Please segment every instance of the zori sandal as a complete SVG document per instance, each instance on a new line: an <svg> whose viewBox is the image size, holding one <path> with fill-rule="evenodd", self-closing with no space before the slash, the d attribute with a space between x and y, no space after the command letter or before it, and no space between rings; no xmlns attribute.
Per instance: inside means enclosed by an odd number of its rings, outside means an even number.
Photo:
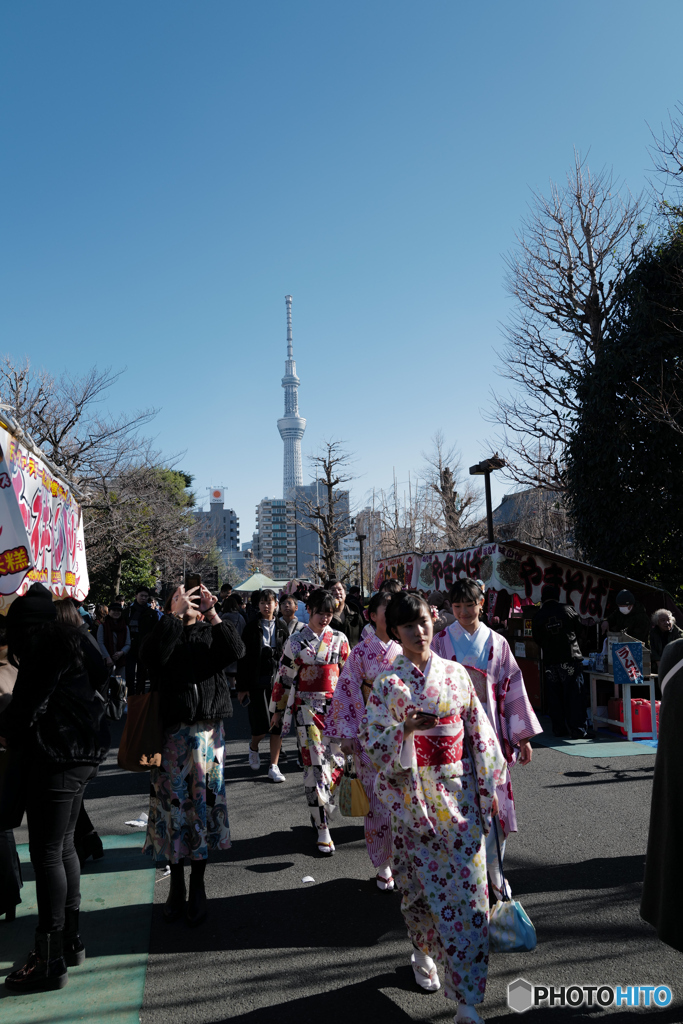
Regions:
<svg viewBox="0 0 683 1024"><path fill-rule="evenodd" d="M440 983L434 962L429 956L416 950L411 956L411 962L416 982L420 988L429 992L433 992L440 989Z"/></svg>

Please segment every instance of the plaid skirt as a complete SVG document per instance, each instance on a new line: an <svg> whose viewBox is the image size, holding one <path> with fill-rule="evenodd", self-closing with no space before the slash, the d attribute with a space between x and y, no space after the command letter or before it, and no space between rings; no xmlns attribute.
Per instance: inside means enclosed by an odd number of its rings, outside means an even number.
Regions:
<svg viewBox="0 0 683 1024"><path fill-rule="evenodd" d="M166 733L162 754L162 766L151 770L150 805L147 834L143 852L174 864L182 863L183 858L202 860L207 858L209 849L227 849L231 846L223 769L224 747L223 722L200 722L190 725L181 724L178 729Z"/></svg>

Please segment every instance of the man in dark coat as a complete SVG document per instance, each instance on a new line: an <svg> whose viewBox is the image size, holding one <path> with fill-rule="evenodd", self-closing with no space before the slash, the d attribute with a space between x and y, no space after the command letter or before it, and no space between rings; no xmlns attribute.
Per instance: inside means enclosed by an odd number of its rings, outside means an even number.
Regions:
<svg viewBox="0 0 683 1024"><path fill-rule="evenodd" d="M139 664L140 652L142 645L146 638L152 631L159 620L157 613L149 606L150 593L147 587L142 586L137 589L135 598L128 608L127 623L130 633L131 646L126 656L125 668L126 674L126 683L129 693L143 693L145 689L146 673L144 667Z"/></svg>
<svg viewBox="0 0 683 1024"><path fill-rule="evenodd" d="M249 765L256 772L260 767L259 742L270 732L270 765L267 776L276 784L285 781L278 764L281 747L281 727L270 727L270 703L274 678L278 668L284 645L289 635L287 629L277 621L278 600L273 590L265 589L260 592L259 617L248 622L241 635L245 648L244 656L237 662L237 695L241 704L248 703L248 713L252 736L249 746Z"/></svg>
<svg viewBox="0 0 683 1024"><path fill-rule="evenodd" d="M337 603L336 611L330 625L332 629L343 633L348 639L350 648L356 646L360 641L365 622L357 610L346 603L346 591L343 583L338 580L330 580L326 587Z"/></svg>
<svg viewBox="0 0 683 1024"><path fill-rule="evenodd" d="M681 783L680 757L681 737L683 733L683 638L669 643L664 650L660 664L659 677L663 692L660 713L660 723L651 802L651 811L644 884L640 911L643 918L655 927L660 940L683 953L683 922L676 897L680 887L681 869L681 852L683 848L683 787Z"/></svg>
<svg viewBox="0 0 683 1024"><path fill-rule="evenodd" d="M580 620L574 608L557 600L560 594L548 587L541 608L532 619L532 637L542 649L546 700L554 735L558 737L570 735L574 740L588 736L587 707L581 652L577 637L580 626Z"/></svg>
<svg viewBox="0 0 683 1024"><path fill-rule="evenodd" d="M616 607L602 623L602 632L624 632L635 639L640 640L646 647L649 643L650 625L650 619L643 605L635 599L634 595L629 590L622 590L616 596Z"/></svg>

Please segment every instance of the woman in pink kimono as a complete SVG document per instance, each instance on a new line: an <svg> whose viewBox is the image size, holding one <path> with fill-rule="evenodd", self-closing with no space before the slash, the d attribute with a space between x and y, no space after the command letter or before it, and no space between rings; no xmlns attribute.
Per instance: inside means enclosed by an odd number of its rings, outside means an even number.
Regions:
<svg viewBox="0 0 683 1024"><path fill-rule="evenodd" d="M379 592L371 598L368 608L369 624L360 643L353 648L338 680L326 726L326 736L331 740L341 740L341 750L346 755L354 755L358 773L368 797L370 808L364 820L366 845L369 857L376 870L376 883L381 890L393 890L394 884L391 867L392 845L389 813L373 792L376 775L374 766L359 744L357 736L374 680L379 673L389 668L401 650L400 646L386 634L385 608L393 596L389 593Z"/></svg>
<svg viewBox="0 0 683 1024"><path fill-rule="evenodd" d="M456 621L433 638L431 649L443 658L461 664L467 669L481 703L497 736L507 763L511 766L516 763L523 765L530 763L532 755L530 739L543 730L529 702L521 672L504 637L489 628L479 619L484 600L480 586L475 580L461 579L454 583L448 595ZM514 799L509 773L497 792L499 808L497 822L502 833L499 837L502 855L505 848L505 837L517 830ZM493 829L487 840L487 866L495 896L500 899L502 884L495 835Z"/></svg>
<svg viewBox="0 0 683 1024"><path fill-rule="evenodd" d="M432 621L429 607L419 595L406 593L392 599L387 610L388 634L401 642L403 653L397 656L391 669L377 676L369 697L360 740L378 772L375 792L390 811L396 880L402 895L401 910L414 947L411 962L417 984L428 991L436 991L440 985L432 954L444 963L447 998L459 1003L455 1022L477 1024L481 1019L475 1007L484 1000L488 966L488 894L484 840L497 809L496 789L507 773L507 764L467 673L458 665L431 653Z"/></svg>

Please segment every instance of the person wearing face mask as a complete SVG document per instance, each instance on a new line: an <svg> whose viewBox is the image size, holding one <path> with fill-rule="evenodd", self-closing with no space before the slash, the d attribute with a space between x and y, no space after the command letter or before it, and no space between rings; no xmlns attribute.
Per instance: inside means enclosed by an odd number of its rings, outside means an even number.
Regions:
<svg viewBox="0 0 683 1024"><path fill-rule="evenodd" d="M369 857L376 870L376 882L381 891L393 890L394 884L391 868L392 847L390 819L387 810L375 794L374 790L377 774L371 761L362 750L357 737L374 680L379 673L389 668L400 651L400 646L387 635L386 628L386 609L392 597L391 593L377 592L370 600L368 610L372 631L353 649L340 674L326 728L326 735L331 739L341 740L342 753L353 756L370 805L369 811L364 820L366 845Z"/></svg>
<svg viewBox="0 0 683 1024"><path fill-rule="evenodd" d="M271 728L281 728L282 735L288 734L293 718L296 724L303 766L305 796L311 812L311 822L316 831L317 848L321 854L329 855L335 852L328 826L327 810L334 808L330 790L343 772L344 762L338 742L325 740L326 721L340 673L350 653L347 637L330 627L335 606L333 596L327 590L315 589L308 595L309 622L301 631L293 633L286 641L271 700Z"/></svg>
<svg viewBox="0 0 683 1024"><path fill-rule="evenodd" d="M643 605L635 599L634 595L629 590L621 590L616 597L616 607L602 623L602 634L609 632L624 632L635 639L639 640L647 646L649 641L650 627L650 621L647 613Z"/></svg>

